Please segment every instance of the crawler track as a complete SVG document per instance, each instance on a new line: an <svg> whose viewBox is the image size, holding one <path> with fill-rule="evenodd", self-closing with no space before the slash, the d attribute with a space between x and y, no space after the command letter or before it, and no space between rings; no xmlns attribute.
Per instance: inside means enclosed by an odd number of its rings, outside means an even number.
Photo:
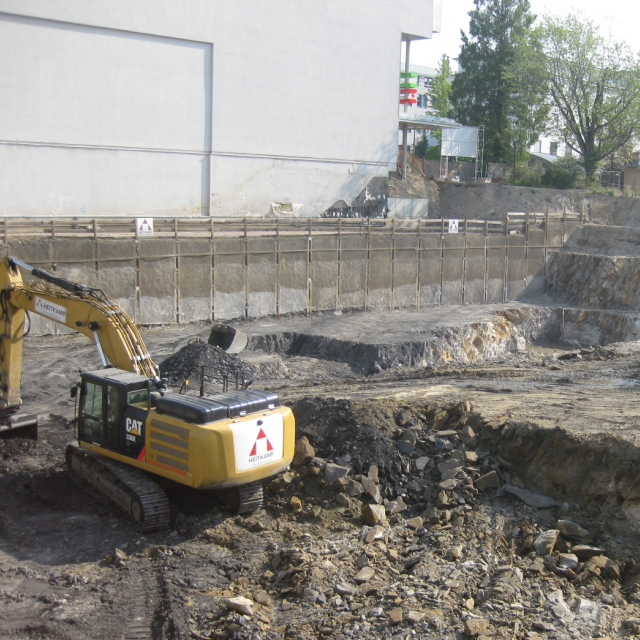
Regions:
<svg viewBox="0 0 640 640"><path fill-rule="evenodd" d="M137 522L143 532L165 529L169 526L169 503L163 490L143 472L135 468L83 449L75 445L68 445L66 452L67 467L72 477L87 483L122 508L131 518Z"/></svg>
<svg viewBox="0 0 640 640"><path fill-rule="evenodd" d="M263 487L261 482L257 482L243 486L239 488L239 499L238 514L246 514L251 513L261 508L263 504Z"/></svg>

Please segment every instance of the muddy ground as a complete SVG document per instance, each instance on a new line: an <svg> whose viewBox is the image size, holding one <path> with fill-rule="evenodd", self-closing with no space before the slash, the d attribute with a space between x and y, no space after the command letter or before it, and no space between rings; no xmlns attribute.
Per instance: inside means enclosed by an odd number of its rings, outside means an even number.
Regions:
<svg viewBox="0 0 640 640"><path fill-rule="evenodd" d="M391 370L368 376L350 363L284 354L242 353L256 374L253 386L277 391L295 410L299 437L306 436L313 449L295 470L267 485L264 509L247 518L227 513L214 496L176 488L170 490L172 530L143 535L110 504L76 486L64 469L63 450L72 437L73 403L67 391L81 369L98 368L94 346L78 335L27 338L23 376L24 409L41 415L40 441L12 440L0 444L0 638L26 639L339 638L616 638L640 634L640 596L634 559L640 560L637 483L640 439L640 354L633 343L586 351L528 346L526 352L471 366ZM149 328L142 334L158 362L198 337L207 338L209 326ZM526 488L553 500L546 508L531 507L511 492ZM385 504L380 523L361 508ZM542 538L555 530L555 545L544 547ZM252 601L245 614L233 608L243 606L238 596ZM568 531L558 519L580 526Z"/></svg>

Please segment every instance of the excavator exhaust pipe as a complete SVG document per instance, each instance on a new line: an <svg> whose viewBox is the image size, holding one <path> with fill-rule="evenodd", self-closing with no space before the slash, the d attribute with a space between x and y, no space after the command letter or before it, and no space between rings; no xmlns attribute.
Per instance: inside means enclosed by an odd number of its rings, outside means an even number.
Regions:
<svg viewBox="0 0 640 640"><path fill-rule="evenodd" d="M246 334L224 323L215 323L212 327L208 342L210 344L218 347L224 351L231 354L237 354L244 350L248 341Z"/></svg>

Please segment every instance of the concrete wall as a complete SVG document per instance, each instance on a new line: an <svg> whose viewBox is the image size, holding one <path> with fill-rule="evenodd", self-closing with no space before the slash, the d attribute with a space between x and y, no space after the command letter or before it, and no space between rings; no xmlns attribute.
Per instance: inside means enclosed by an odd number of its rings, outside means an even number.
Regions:
<svg viewBox="0 0 640 640"><path fill-rule="evenodd" d="M520 235L474 233L444 234L424 231L419 225L378 227L364 225L335 233L298 231L297 235L258 236L117 239L100 237L84 239L9 239L4 251L30 264L52 270L72 280L101 288L117 300L138 324L178 323L356 309L412 308L438 304L467 304L515 300L542 292L547 253L560 248L563 242L562 223L549 221L546 229L530 224L528 232ZM53 323L36 318L33 332L55 332L60 329Z"/></svg>
<svg viewBox="0 0 640 640"><path fill-rule="evenodd" d="M396 164L398 117L398 65L403 37L429 38L439 19L438 0L361 0L303 3L298 0L191 0L182 4L166 0L112 0L106 3L77 0L0 0L0 165L0 216L198 215L269 214L271 202L288 201L304 204L303 215L317 215L338 200L356 197L372 177L385 176Z"/></svg>
<svg viewBox="0 0 640 640"><path fill-rule="evenodd" d="M387 201L388 210L387 217L392 218L404 218L408 217L419 218L428 218L429 203L428 199L408 198L388 198Z"/></svg>

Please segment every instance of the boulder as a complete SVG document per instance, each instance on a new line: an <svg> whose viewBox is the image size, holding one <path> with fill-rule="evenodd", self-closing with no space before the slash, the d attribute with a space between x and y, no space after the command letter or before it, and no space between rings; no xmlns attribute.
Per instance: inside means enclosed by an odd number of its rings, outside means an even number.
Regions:
<svg viewBox="0 0 640 640"><path fill-rule="evenodd" d="M315 451L313 447L310 443L307 437L303 436L296 441L294 456L292 463L292 468L297 468L310 462L315 456Z"/></svg>

